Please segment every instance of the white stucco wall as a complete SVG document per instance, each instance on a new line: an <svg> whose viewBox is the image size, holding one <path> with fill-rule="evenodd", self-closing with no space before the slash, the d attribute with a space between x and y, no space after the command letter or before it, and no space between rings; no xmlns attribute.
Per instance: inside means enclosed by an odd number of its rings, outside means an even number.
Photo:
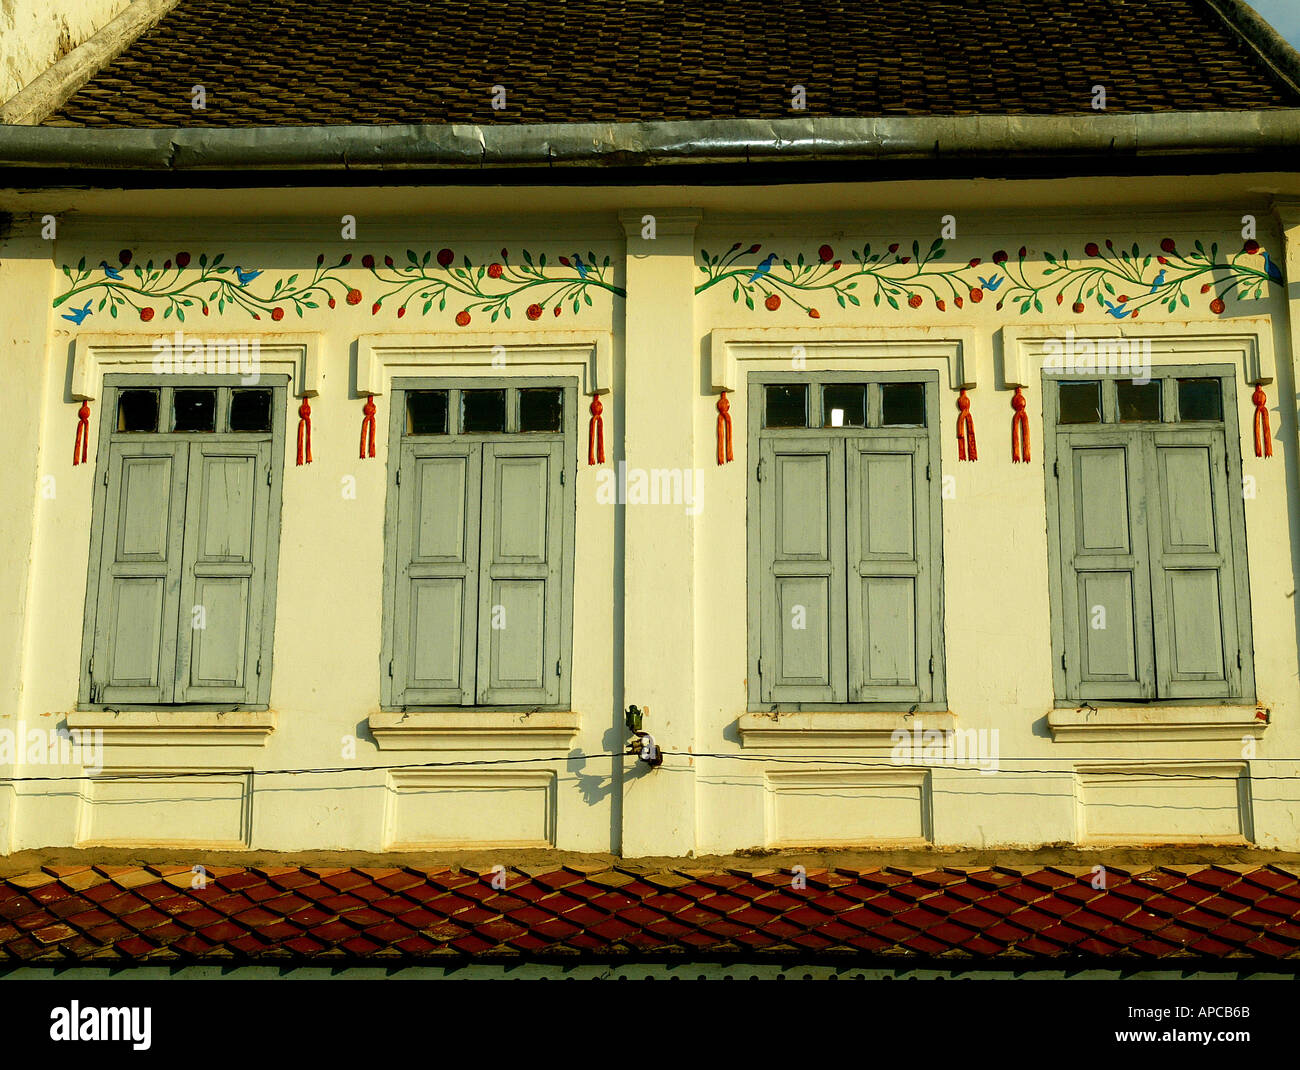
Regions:
<svg viewBox="0 0 1300 1070"><path fill-rule="evenodd" d="M186 328L225 336L287 330L319 336L322 393L312 400L314 464L293 466L294 398L289 407L272 692L276 726L262 746L166 738L166 745L114 744L106 754L108 771L254 770L266 775L220 782L18 785L1 851L90 841L243 843L259 849L380 849L426 827L429 842L550 842L565 850L681 855L800 843L929 841L940 847L1215 840L1300 849L1300 708L1295 597L1300 508L1289 312L1280 288L1214 315L1203 300L1169 314L1155 306L1121 329L1166 339L1234 330L1260 338L1277 356L1270 396L1275 456L1254 458L1247 368L1234 377L1243 471L1257 483L1245 505L1258 699L1272 718L1248 757L1239 735L1196 740L1139 728L1106 743L1054 741L1045 719L1054 708L1040 375L1032 366L1026 385L1033 463L1011 464L1003 327L1113 329L1115 319L1053 305L1021 317L989 296L962 309L839 307L828 294L815 319L787 300L779 310L749 309L723 285L699 293L701 253L753 242L792 259L827 244L847 260L850 246L928 243L949 211L960 223L945 259L955 267L1024 245L1031 273L1047 266L1042 253L1107 239L1157 252L1163 238L1240 248L1243 212L1259 214L1259 243L1284 258L1269 203L1244 180L1223 180L1215 199L1174 209L1162 203L1164 180L1111 183L1104 214L1090 182L731 190L351 191L289 194L88 196L69 205L56 246L15 238L3 265L21 285L0 290L0 322L26 359L5 365L6 395L31 397L6 476L14 491L0 524L6 545L32 550L4 566L5 604L26 607L0 618L0 654L20 663L20 688L0 723L52 728L75 708L97 434L86 467L69 465L78 404L69 396L70 352L77 334L106 332L145 344L175 323L94 315L74 327L40 295L65 291L64 264L113 262L125 246L137 262L205 252L279 277L354 254L338 277L364 297L272 324L237 313L188 318ZM703 473L702 508L601 504L586 453L585 397L573 445L578 454L572 705L581 725L567 750L534 750L526 743L380 750L366 738L365 720L378 711L387 394L380 395L376 458L356 459L362 399L352 396L354 342L362 335L419 333L436 346L492 338L492 324L453 325L454 311L371 314L377 283L360 258L446 247L480 265L504 246L556 258L581 248L609 258L626 299L595 293L591 307L530 323L518 306L506 331L589 333L611 339L610 393L604 397L608 467L687 468ZM941 475L956 477L942 507L947 703L958 727L999 730L999 772L891 763L888 734L744 743L736 727L747 706L746 408L743 388L731 395L736 462L716 465L712 343L714 332L771 328L784 345L835 338L896 338L901 345L853 368L940 372ZM904 342L923 336L968 338L980 461L959 465L953 434L957 410L946 359L907 357ZM524 758L530 763L443 771L438 799L395 791L379 766ZM650 710L646 727L670 756L655 772L630 758L574 758L623 748L622 710L630 702ZM1136 762L1144 776L1117 785L1094 765ZM333 223L346 210L365 222L357 242L341 242ZM1213 350L1157 359L1157 363L1224 362ZM741 371L790 368L788 357L741 361ZM17 776L82 772L16 762ZM572 366L511 368L503 374L573 374ZM807 370L849 367L840 359L809 357ZM640 237L646 211L661 220L655 240ZM347 772L287 775L274 770L341 767ZM340 493L347 476L356 477L356 499Z"/></svg>
<svg viewBox="0 0 1300 1070"><path fill-rule="evenodd" d="M54 63L122 12L132 0L0 0L0 103L5 102Z"/></svg>

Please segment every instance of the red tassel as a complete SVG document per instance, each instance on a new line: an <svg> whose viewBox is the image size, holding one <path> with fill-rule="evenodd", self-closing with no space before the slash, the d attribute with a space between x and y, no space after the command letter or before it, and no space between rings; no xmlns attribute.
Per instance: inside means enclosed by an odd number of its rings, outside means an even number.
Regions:
<svg viewBox="0 0 1300 1070"><path fill-rule="evenodd" d="M1017 386L1011 402L1014 411L1012 426L1012 462L1019 462L1030 463L1030 446L1028 418L1025 412L1026 401L1021 392L1021 387Z"/></svg>
<svg viewBox="0 0 1300 1070"><path fill-rule="evenodd" d="M1254 424L1255 444L1255 457L1272 457L1273 453L1271 439L1269 415L1266 407L1267 397L1261 383L1257 384L1251 399L1255 406Z"/></svg>
<svg viewBox="0 0 1300 1070"><path fill-rule="evenodd" d="M589 425L589 466L605 463L605 454L603 436L603 407L599 395L593 395L589 410L591 414Z"/></svg>
<svg viewBox="0 0 1300 1070"><path fill-rule="evenodd" d="M732 422L728 392L724 390L720 395L717 404L718 417L717 422L717 461L718 465L733 461L732 436Z"/></svg>
<svg viewBox="0 0 1300 1070"><path fill-rule="evenodd" d="M78 412L78 423L75 437L73 462L74 466L87 461L87 453L89 433L89 423L90 409L88 400L83 399L82 403Z"/></svg>
<svg viewBox="0 0 1300 1070"><path fill-rule="evenodd" d="M298 466L312 463L311 442L311 410L308 397L304 396L298 410L299 420L297 440L297 458L296 462Z"/></svg>
<svg viewBox="0 0 1300 1070"><path fill-rule="evenodd" d="M957 404L960 411L957 423L957 435L959 460L977 461L976 442L972 416L969 411L971 404L965 388L961 388Z"/></svg>
<svg viewBox="0 0 1300 1070"><path fill-rule="evenodd" d="M375 454L375 418L376 408L372 395L368 395L367 401L363 407L363 419L361 428L360 451L359 457L363 459L367 457L373 458Z"/></svg>

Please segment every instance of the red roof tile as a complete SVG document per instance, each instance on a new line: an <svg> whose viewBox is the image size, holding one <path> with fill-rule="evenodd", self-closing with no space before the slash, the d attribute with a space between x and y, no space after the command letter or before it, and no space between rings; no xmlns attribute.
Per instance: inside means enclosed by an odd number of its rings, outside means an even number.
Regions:
<svg viewBox="0 0 1300 1070"><path fill-rule="evenodd" d="M1090 870L1034 869L997 873L986 870L814 871L806 888L791 888L789 874L688 871L643 873L629 866L511 872L504 894L480 876L446 870L209 868L206 888L168 884L178 867L101 867L133 892L111 883L75 889L23 875L0 880L0 946L0 962L91 961L97 958L171 960L418 959L440 955L509 957L684 955L826 955L939 956L971 960L1199 956L1300 961L1300 882L1274 868L1164 867L1127 879L1111 870L1108 890L1092 890ZM61 874L90 872L84 866L61 870Z"/></svg>

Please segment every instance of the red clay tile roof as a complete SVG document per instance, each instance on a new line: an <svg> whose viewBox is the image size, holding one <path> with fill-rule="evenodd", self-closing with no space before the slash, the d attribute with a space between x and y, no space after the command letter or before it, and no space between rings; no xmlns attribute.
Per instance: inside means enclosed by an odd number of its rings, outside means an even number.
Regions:
<svg viewBox="0 0 1300 1070"><path fill-rule="evenodd" d="M1274 74L1203 0L999 0L988 4L951 0L877 0L867 5L846 0L792 0L760 8L702 0L569 0L561 4L514 0L258 0L181 0L180 5L100 72L47 120L47 125L176 127L323 124L579 122L995 114L1091 115L1092 86L1106 85L1109 112L1245 110L1297 106L1300 94ZM790 111L791 86L807 87L807 111ZM493 111L488 95L495 84L507 88L507 110ZM191 108L191 86L207 90L206 111Z"/></svg>
<svg viewBox="0 0 1300 1070"><path fill-rule="evenodd" d="M1226 959L1300 963L1300 870L1276 865L1111 867L1105 890L1094 890L1089 867L814 870L798 890L786 871L652 871L621 863L508 873L505 891L493 889L490 873L406 868L368 869L208 867L206 887L193 888L190 866L55 866L0 881L0 963L44 965L133 961L317 963L350 960L419 961L706 958L800 960L826 955L869 959L1040 962Z"/></svg>

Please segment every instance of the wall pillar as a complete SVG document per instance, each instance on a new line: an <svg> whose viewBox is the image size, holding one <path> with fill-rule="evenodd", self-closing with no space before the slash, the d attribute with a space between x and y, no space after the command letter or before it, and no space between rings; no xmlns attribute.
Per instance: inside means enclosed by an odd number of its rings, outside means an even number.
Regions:
<svg viewBox="0 0 1300 1070"><path fill-rule="evenodd" d="M694 235L701 213L695 210L645 208L619 213L627 235L625 327L624 450L628 489L625 511L624 700L649 712L644 725L662 750L671 752L657 770L631 756L625 758L622 845L624 856L684 856L695 849L697 829L694 760L680 755L694 749L697 736L695 666L695 520L684 503L636 504L635 481L661 473L658 486L684 486L688 472L695 490L695 409L708 401L701 396L694 314ZM654 216L654 237L646 237L647 216Z"/></svg>

